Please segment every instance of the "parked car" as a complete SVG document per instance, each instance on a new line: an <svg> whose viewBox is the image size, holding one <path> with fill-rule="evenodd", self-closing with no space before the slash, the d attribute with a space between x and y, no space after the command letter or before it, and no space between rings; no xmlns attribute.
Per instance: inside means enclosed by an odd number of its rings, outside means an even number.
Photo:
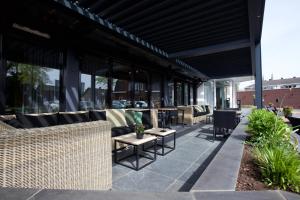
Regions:
<svg viewBox="0 0 300 200"><path fill-rule="evenodd" d="M88 101L80 101L80 109L83 110L89 110L93 109L93 105L92 102Z"/></svg>
<svg viewBox="0 0 300 200"><path fill-rule="evenodd" d="M126 105L124 104L119 100L113 100L112 103L112 108L119 109L126 108Z"/></svg>

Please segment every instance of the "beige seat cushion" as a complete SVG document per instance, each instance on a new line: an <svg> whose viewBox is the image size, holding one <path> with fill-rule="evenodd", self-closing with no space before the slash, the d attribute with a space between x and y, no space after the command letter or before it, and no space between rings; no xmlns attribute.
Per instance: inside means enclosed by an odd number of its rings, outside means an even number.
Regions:
<svg viewBox="0 0 300 200"><path fill-rule="evenodd" d="M111 122L112 127L115 127L128 126L128 125L125 118L125 109L107 109L106 112L107 121Z"/></svg>

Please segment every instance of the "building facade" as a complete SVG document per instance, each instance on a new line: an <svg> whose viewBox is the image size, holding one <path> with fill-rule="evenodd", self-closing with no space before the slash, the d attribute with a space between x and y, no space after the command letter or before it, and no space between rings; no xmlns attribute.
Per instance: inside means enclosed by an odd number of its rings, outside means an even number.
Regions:
<svg viewBox="0 0 300 200"><path fill-rule="evenodd" d="M275 105L276 107L291 106L294 108L300 108L300 78L296 77L292 77L294 78L285 79L281 78L282 79L272 80L271 79L263 82L263 100L264 106L266 106L271 103ZM254 105L255 94L254 89L255 85L251 85L247 87L245 87L245 91L239 91L237 94L237 98L242 101L241 102L242 105Z"/></svg>

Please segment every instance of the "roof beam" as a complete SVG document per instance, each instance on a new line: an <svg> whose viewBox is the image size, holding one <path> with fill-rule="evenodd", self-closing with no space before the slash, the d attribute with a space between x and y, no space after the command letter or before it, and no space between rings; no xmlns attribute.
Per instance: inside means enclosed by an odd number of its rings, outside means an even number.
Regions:
<svg viewBox="0 0 300 200"><path fill-rule="evenodd" d="M169 54L169 58L186 58L200 56L204 55L211 54L238 49L248 47L250 46L250 42L247 38L246 40L241 40L215 45L210 46L206 47L192 49Z"/></svg>

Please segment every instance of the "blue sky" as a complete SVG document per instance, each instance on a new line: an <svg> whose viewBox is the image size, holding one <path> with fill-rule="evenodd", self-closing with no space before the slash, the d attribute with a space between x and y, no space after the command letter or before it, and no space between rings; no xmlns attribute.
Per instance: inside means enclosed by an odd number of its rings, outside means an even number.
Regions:
<svg viewBox="0 0 300 200"><path fill-rule="evenodd" d="M287 78L295 76L300 77L300 0L266 0L263 29L262 38L261 45L262 43L262 59L263 75L265 79L269 79L273 73L274 78Z"/></svg>

